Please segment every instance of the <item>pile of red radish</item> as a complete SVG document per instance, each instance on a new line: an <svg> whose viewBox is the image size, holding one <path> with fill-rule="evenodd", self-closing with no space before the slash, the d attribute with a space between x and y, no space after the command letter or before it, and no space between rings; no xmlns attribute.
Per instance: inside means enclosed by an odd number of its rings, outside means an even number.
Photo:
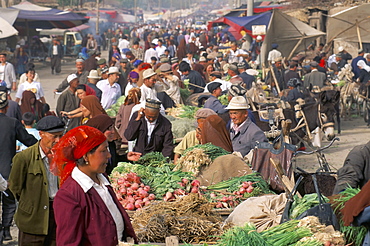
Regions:
<svg viewBox="0 0 370 246"><path fill-rule="evenodd" d="M216 208L229 208L236 207L241 202L243 197L247 197L247 194L252 193L254 189L253 184L254 183L250 181L246 182L246 181L241 184L239 189L238 191L234 191L232 196L231 194L227 196L223 194L220 191L220 195L213 192L209 194L210 200L216 202Z"/></svg>
<svg viewBox="0 0 370 246"><path fill-rule="evenodd" d="M122 177L117 178L112 182L115 193L118 199L122 205L125 209L130 210L140 209L145 206L149 205L151 201L155 200L155 195L150 193L150 186L146 186L143 182L142 184L140 177L136 174L131 172Z"/></svg>
<svg viewBox="0 0 370 246"><path fill-rule="evenodd" d="M171 201L176 199L177 197L189 194L190 193L198 193L200 194L199 188L200 186L200 181L196 180L194 180L190 183L189 184L189 180L185 178L183 178L179 184L182 187L178 189L177 189L173 192L168 191L165 195L163 199L165 201Z"/></svg>

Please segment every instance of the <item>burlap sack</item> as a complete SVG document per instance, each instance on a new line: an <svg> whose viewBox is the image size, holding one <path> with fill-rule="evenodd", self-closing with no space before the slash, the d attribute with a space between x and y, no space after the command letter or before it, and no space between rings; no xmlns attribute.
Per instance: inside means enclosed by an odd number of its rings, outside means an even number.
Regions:
<svg viewBox="0 0 370 246"><path fill-rule="evenodd" d="M237 226L244 226L247 222L253 223L256 227L258 232L265 230L273 226L280 224L281 216L284 210L287 201L285 193L278 195L268 195L257 197L252 197L243 202L236 207L226 220L226 222L230 222Z"/></svg>
<svg viewBox="0 0 370 246"><path fill-rule="evenodd" d="M202 167L196 179L200 181L201 186L207 186L218 183L224 180L227 180L233 177L238 177L243 176L249 174L253 172L243 159L233 154L228 155L220 156L213 161L210 165Z"/></svg>

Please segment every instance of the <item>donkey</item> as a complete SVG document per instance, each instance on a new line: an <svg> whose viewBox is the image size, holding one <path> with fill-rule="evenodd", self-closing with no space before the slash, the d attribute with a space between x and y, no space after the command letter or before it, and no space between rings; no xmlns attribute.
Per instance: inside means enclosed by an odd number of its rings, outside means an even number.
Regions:
<svg viewBox="0 0 370 246"><path fill-rule="evenodd" d="M346 120L350 117L350 112L353 104L357 105L356 106L356 112L359 116L360 112L361 105L362 105L364 100L360 93L360 84L355 82L347 82L342 88L340 92L340 97L341 111L340 115Z"/></svg>
<svg viewBox="0 0 370 246"><path fill-rule="evenodd" d="M284 109L283 111L285 119L292 119L292 124L290 136L291 138L292 144L298 144L300 141L300 139L308 139L308 143L310 140L311 132L315 130L318 126L325 134L327 140L331 141L335 137L334 126L335 119L336 113L335 105L338 104L339 96L339 92L332 96L330 94L333 92L322 91L317 100L313 98L309 98L305 100L305 104L301 105L300 112L304 114L299 118L296 117L296 113L294 109ZM265 133L271 130L269 123L260 118L258 112L253 112L254 118L256 119L256 123ZM329 100L329 95L332 99Z"/></svg>

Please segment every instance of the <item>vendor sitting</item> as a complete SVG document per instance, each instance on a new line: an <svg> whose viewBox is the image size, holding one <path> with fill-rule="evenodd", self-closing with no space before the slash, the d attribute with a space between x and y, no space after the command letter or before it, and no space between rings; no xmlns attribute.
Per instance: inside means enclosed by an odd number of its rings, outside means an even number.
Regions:
<svg viewBox="0 0 370 246"><path fill-rule="evenodd" d="M204 108L208 108L213 110L214 111L218 114L223 114L228 112L227 108L226 110L226 105L222 105L218 98L222 93L221 86L222 84L218 82L212 82L208 85L208 89L211 94L211 95L206 101L204 105Z"/></svg>
<svg viewBox="0 0 370 246"><path fill-rule="evenodd" d="M267 142L267 138L266 138L264 133L257 125L252 122L248 116L248 112L249 106L247 103L245 98L241 96L237 96L232 98L227 108L231 119L230 133L230 137L232 142L233 150L241 153L242 157L246 155L255 147L257 141L260 142Z"/></svg>
<svg viewBox="0 0 370 246"><path fill-rule="evenodd" d="M146 99L145 109L143 108L133 114L124 133L124 135L128 141L132 141L136 139L136 143L134 149L135 152L138 152L144 155L151 152L161 152L163 156L173 158L173 136L171 128L171 124L169 120L160 114L160 110L161 102L156 100L150 99Z"/></svg>
<svg viewBox="0 0 370 246"><path fill-rule="evenodd" d="M188 132L183 138L181 142L175 147L174 152L175 153L174 158L174 162L176 165L177 160L178 160L185 150L196 145L200 144L200 141L197 139L196 134L196 129L192 131ZM202 108L196 111L195 117L197 121L198 126L209 116L213 115L217 115L213 110L206 108Z"/></svg>
<svg viewBox="0 0 370 246"><path fill-rule="evenodd" d="M298 88L299 84L300 86L300 81L296 78L291 78L287 83L287 85L289 89L287 96L282 96L281 97L281 101L282 100L286 102L295 102L297 99L302 98L303 100L303 94ZM281 96L284 93L282 92L281 92Z"/></svg>

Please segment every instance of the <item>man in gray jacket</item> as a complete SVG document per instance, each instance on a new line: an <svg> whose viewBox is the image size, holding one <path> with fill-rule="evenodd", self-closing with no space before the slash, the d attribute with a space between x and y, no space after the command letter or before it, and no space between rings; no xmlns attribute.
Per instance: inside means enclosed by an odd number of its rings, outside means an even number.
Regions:
<svg viewBox="0 0 370 246"><path fill-rule="evenodd" d="M248 110L249 106L243 96L236 96L231 99L227 108L231 119L230 132L230 136L232 143L234 151L239 152L244 156L248 154L255 146L256 142L267 142L264 132L256 125L252 122L248 116Z"/></svg>
<svg viewBox="0 0 370 246"><path fill-rule="evenodd" d="M310 89L314 86L321 88L323 87L326 80L326 74L318 71L318 63L315 61L314 61L310 63L311 72L308 74L304 76L304 87L306 88L310 88Z"/></svg>

